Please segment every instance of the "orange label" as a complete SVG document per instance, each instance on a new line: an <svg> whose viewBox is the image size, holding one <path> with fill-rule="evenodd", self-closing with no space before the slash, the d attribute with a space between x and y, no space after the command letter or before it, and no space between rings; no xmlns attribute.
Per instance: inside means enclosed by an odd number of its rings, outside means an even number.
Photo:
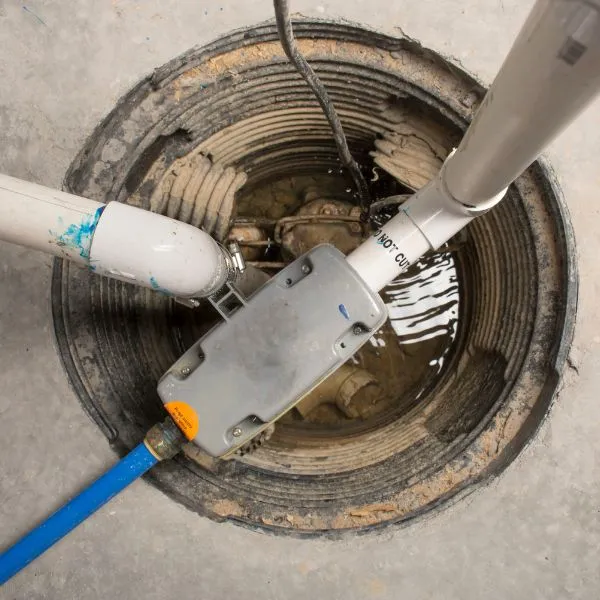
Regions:
<svg viewBox="0 0 600 600"><path fill-rule="evenodd" d="M184 435L190 440L194 439L199 429L199 418L196 412L191 406L184 402L180 401L172 401L165 404L165 408L169 413Z"/></svg>

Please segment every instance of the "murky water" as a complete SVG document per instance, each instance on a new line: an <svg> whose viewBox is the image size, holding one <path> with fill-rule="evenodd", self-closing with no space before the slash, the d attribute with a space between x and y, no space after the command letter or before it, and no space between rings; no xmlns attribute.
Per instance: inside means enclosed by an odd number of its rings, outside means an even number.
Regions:
<svg viewBox="0 0 600 600"><path fill-rule="evenodd" d="M445 355L454 341L457 332L459 301L459 293L457 275L453 257L450 252L430 255L422 259L405 275L385 288L383 295L387 305L391 324L397 336L399 344L415 344L438 337L444 338L446 351L435 360L441 369Z"/></svg>
<svg viewBox="0 0 600 600"><path fill-rule="evenodd" d="M352 358L348 364L359 369L365 377L371 377L381 392L376 402L366 408L360 392L350 402L360 404L364 420L390 410L401 413L411 408L437 379L448 357L457 334L459 307L459 286L452 252L429 253L381 292L388 309L390 320ZM320 190L330 188L332 197L340 197L342 181L336 178L285 178L270 185L269 190L259 189L240 200L241 212L251 216L261 215L276 218L295 213L295 207L302 204L302 190L312 187ZM300 422L339 427L355 419L350 416L351 410L343 410L334 402L335 390L329 390L331 398L310 410L293 411L283 418L283 422Z"/></svg>
<svg viewBox="0 0 600 600"><path fill-rule="evenodd" d="M391 317L378 332L352 358L349 363L374 379L379 390L378 394L372 391L366 400L358 390L349 405L359 405L363 421L391 410L399 414L411 409L436 380L440 373L450 352L457 334L459 307L459 287L454 259L450 252L427 255L381 292ZM337 429L353 421L346 410L344 415L335 404L325 402L302 417L305 422L333 426Z"/></svg>
<svg viewBox="0 0 600 600"><path fill-rule="evenodd" d="M433 384L439 375L449 355L457 335L459 308L459 287L453 254L447 252L427 255L381 292L388 309L390 319L352 359L352 364L365 370L375 377L382 390L381 400L373 408L373 416L389 409L400 411L409 410Z"/></svg>

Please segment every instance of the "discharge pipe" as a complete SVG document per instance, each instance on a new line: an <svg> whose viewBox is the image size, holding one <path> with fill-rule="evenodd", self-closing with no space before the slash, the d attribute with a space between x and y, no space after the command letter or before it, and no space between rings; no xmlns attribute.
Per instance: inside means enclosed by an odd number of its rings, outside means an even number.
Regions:
<svg viewBox="0 0 600 600"><path fill-rule="evenodd" d="M52 254L86 266L96 273L156 290L180 298L207 297L221 289L231 274L234 264L231 255L208 234L188 224L119 202L102 203L0 174L0 239Z"/></svg>
<svg viewBox="0 0 600 600"><path fill-rule="evenodd" d="M474 218L488 211L503 198L509 185L534 161L548 144L591 103L600 91L600 2L596 0L537 0L530 14L470 126L457 149L450 154L437 176L402 205L398 214L348 256L348 260L373 290L380 290L427 251L441 246Z"/></svg>

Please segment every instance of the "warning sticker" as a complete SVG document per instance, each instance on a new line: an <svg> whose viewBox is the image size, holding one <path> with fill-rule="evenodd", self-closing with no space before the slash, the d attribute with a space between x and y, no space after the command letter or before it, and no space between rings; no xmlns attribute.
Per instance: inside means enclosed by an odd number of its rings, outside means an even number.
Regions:
<svg viewBox="0 0 600 600"><path fill-rule="evenodd" d="M172 401L165 404L166 409L188 440L192 440L197 435L199 428L199 418L195 410L187 403L180 401Z"/></svg>

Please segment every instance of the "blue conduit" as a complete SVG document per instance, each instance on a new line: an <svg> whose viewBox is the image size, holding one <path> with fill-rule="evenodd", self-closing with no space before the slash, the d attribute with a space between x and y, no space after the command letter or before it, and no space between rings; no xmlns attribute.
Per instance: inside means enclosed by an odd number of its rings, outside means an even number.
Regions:
<svg viewBox="0 0 600 600"><path fill-rule="evenodd" d="M0 586L62 538L93 513L156 464L158 460L148 449L142 442L106 473L19 541L0 556Z"/></svg>

